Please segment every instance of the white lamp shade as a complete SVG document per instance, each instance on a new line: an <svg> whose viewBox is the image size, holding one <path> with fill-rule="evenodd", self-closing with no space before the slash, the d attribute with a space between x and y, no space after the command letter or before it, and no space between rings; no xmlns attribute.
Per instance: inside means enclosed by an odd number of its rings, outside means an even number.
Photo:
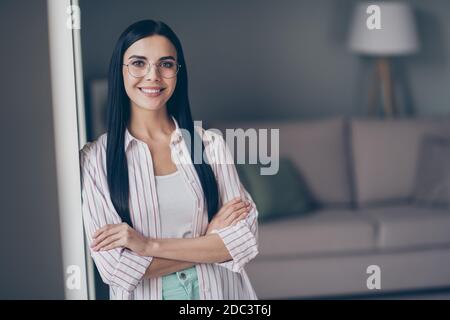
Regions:
<svg viewBox="0 0 450 320"><path fill-rule="evenodd" d="M352 51L363 54L381 56L390 56L411 54L419 50L419 44L413 11L407 3L397 2L366 2L364 3L359 3L355 8L350 30L349 46ZM380 9L380 13L381 29L369 29L367 22L371 15L367 10L370 5L377 5Z"/></svg>

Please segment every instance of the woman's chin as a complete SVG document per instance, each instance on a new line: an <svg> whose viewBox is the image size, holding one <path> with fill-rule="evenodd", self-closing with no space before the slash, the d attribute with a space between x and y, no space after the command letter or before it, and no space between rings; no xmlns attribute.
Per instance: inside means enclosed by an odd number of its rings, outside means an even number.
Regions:
<svg viewBox="0 0 450 320"><path fill-rule="evenodd" d="M156 104L154 103L150 103L146 102L148 103L140 103L137 105L140 109L144 109L150 111L155 111L163 108L164 106L165 105L160 103Z"/></svg>

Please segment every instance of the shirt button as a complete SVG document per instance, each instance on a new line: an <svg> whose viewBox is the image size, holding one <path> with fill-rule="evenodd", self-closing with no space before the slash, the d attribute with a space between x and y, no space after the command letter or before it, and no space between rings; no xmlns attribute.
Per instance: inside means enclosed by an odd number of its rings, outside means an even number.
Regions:
<svg viewBox="0 0 450 320"><path fill-rule="evenodd" d="M186 278L186 274L183 272L180 273L180 278L183 280L187 279Z"/></svg>

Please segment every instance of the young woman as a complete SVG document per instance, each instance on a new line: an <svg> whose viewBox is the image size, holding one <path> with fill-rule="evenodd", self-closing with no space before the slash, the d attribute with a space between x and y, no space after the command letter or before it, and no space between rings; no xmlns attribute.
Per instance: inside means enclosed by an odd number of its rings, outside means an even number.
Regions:
<svg viewBox="0 0 450 320"><path fill-rule="evenodd" d="M80 152L82 183L83 216L92 256L104 282L110 286L110 299L258 299L243 267L258 254L258 212L250 195L241 184L226 143L220 134L207 131L193 124L188 97L187 70L180 41L172 30L164 23L144 19L128 27L119 38L110 62L108 85L108 115L107 132L92 143L87 143ZM202 154L209 161L194 161L194 147L196 142L200 142Z"/></svg>

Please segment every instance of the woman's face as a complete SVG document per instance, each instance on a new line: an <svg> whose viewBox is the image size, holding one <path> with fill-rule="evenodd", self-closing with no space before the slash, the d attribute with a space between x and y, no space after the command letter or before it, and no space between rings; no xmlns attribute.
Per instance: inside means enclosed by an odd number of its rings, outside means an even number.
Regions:
<svg viewBox="0 0 450 320"><path fill-rule="evenodd" d="M178 63L176 50L172 43L165 37L157 35L153 35L139 40L132 44L126 51L123 58L123 64L129 64L129 67L135 66L134 70L141 68L145 70L146 63L150 63L150 69L144 77L137 78L130 74L127 66L123 65L123 76L125 89L128 96L130 98L132 107L142 108L148 110L157 110L164 107L172 95L176 87L177 77L169 78L162 77L156 66L160 66L160 68L167 68Z"/></svg>

